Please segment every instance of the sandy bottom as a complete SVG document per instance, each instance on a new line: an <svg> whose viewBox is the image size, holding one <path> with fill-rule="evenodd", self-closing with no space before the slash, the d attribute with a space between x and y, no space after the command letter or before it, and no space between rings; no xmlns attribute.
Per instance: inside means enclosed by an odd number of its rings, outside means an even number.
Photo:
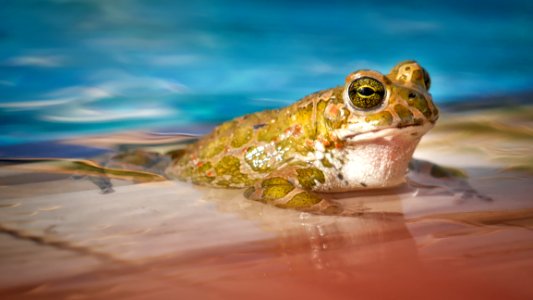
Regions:
<svg viewBox="0 0 533 300"><path fill-rule="evenodd" d="M334 195L345 208L362 213L353 217L321 216L277 208L244 199L239 190L206 189L171 181L143 183L112 179L113 193L102 193L94 181L65 174L51 173L37 163L4 165L0 171L0 299L292 299L402 299L406 298L443 299L533 299L533 293L533 187L531 160L531 119L509 118L502 112L492 114L488 111L478 120L479 114L452 114L424 139L414 156L432 162L460 168L469 174L468 184L485 197L462 198L459 192L429 184L425 186L406 184L394 189ZM76 144L106 145L109 141L133 138L127 135L68 142Z"/></svg>

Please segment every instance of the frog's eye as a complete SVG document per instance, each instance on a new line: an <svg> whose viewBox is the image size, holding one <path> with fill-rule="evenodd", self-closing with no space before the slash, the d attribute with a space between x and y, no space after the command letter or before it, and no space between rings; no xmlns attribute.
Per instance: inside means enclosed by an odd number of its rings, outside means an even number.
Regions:
<svg viewBox="0 0 533 300"><path fill-rule="evenodd" d="M427 91L429 91L431 83L431 80L429 74L426 70L422 68L424 80L424 83Z"/></svg>
<svg viewBox="0 0 533 300"><path fill-rule="evenodd" d="M349 86L347 91L351 105L357 110L367 111L376 109L382 105L385 99L386 90L383 84L379 81L371 77L360 77L352 82Z"/></svg>

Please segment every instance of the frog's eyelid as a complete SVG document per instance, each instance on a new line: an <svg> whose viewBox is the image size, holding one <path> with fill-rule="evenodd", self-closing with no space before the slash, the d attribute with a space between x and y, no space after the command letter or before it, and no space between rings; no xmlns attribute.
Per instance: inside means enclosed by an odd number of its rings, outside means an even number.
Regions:
<svg viewBox="0 0 533 300"><path fill-rule="evenodd" d="M368 77L375 79L383 83L386 81L386 76L376 71L367 69L362 69L352 73L346 77L346 83L351 83L359 78Z"/></svg>

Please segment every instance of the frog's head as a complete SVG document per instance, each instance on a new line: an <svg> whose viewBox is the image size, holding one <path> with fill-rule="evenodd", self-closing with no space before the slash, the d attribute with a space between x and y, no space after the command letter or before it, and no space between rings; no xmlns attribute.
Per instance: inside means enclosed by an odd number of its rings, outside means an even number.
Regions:
<svg viewBox="0 0 533 300"><path fill-rule="evenodd" d="M431 82L428 72L415 61L405 61L395 66L387 76L371 70L360 70L350 74L346 77L346 81L342 94L344 110L344 122L335 130L334 135L346 142L364 140L368 138L373 138L377 135L387 136L396 134L398 130L410 127L410 134L417 133L420 137L431 128L438 118L438 111L433 102L429 90Z"/></svg>
<svg viewBox="0 0 533 300"><path fill-rule="evenodd" d="M405 61L395 66L387 76L370 70L361 70L348 75L345 84L342 88L342 103L329 103L324 112L326 122L335 126L329 126L329 131L343 146L351 163L344 166L345 175L357 173L363 177L366 185L379 186L390 186L398 184L403 178L408 163L420 139L435 123L438 118L438 111L433 102L429 92L430 84L430 78L426 70L414 61ZM343 115L338 122L327 122Z"/></svg>

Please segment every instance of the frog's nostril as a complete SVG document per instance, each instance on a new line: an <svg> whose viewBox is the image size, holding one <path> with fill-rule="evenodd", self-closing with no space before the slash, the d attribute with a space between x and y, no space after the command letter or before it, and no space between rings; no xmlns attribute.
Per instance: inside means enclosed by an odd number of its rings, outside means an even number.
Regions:
<svg viewBox="0 0 533 300"><path fill-rule="evenodd" d="M412 92L410 92L408 96L410 99L414 99L416 96L416 94Z"/></svg>

